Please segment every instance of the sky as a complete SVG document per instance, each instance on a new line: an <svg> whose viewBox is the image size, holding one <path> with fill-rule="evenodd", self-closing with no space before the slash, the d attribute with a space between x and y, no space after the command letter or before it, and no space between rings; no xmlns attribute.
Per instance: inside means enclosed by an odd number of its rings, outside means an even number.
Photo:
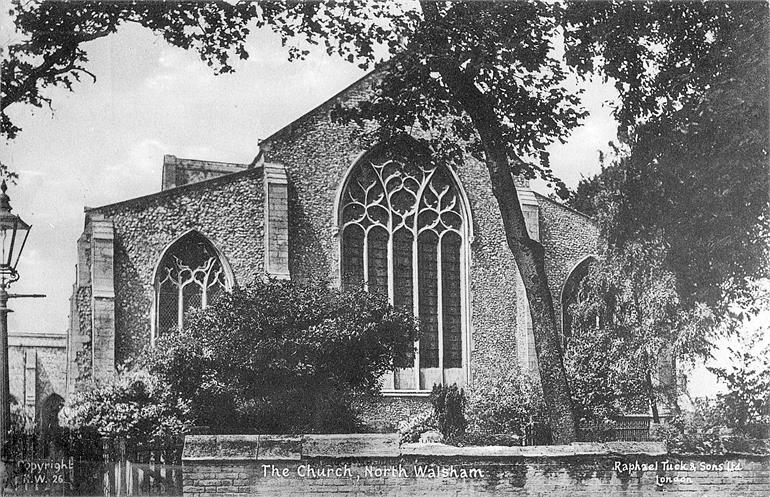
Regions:
<svg viewBox="0 0 770 497"><path fill-rule="evenodd" d="M236 73L216 76L194 52L174 48L140 27L130 26L111 36L88 43L89 69L98 77L94 84L87 78L70 92L55 88L47 93L53 100L53 110L12 105L7 112L23 130L15 140L3 143L0 159L21 177L8 190L14 211L33 227L18 269L22 278L12 286L13 293L46 293L46 299L17 299L10 302L9 330L61 334L68 328L69 298L75 278L76 242L84 226L84 209L160 191L163 155L218 161L248 163L257 155L259 141L308 111L364 75L356 66L322 53L312 53L305 61L289 62L279 39L270 32L255 32L249 40L250 58L235 65ZM565 143L550 148L553 171L573 188L581 177L598 173L598 151L615 138L616 126L608 103L617 97L612 86L594 81L585 86L584 104L590 115ZM548 194L541 184L534 188Z"/></svg>

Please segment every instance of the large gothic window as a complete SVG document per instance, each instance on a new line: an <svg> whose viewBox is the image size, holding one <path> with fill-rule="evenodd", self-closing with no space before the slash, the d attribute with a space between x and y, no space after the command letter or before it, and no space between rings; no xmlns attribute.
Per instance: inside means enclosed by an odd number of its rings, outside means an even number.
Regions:
<svg viewBox="0 0 770 497"><path fill-rule="evenodd" d="M465 353L464 329L466 236L467 222L462 198L448 168L392 151L387 150L366 157L354 166L343 190L340 204L341 248L341 273L343 289L364 286L369 291L386 295L395 306L406 307L419 318L421 330L414 367L398 370L384 378L383 389L388 390L429 390L434 383L464 383L463 365Z"/></svg>
<svg viewBox="0 0 770 497"><path fill-rule="evenodd" d="M178 240L166 250L156 272L155 290L156 294L156 321L155 331L157 336L169 331L179 329L184 325L184 315L189 309L206 307L218 293L231 287L231 283L226 272L219 255L211 243L201 233L191 232Z"/></svg>

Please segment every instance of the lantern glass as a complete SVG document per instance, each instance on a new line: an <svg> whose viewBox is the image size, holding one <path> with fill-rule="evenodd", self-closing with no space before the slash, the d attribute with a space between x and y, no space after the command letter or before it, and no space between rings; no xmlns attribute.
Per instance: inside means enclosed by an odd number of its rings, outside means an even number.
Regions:
<svg viewBox="0 0 770 497"><path fill-rule="evenodd" d="M20 257L30 229L30 226L17 216L13 216L14 220L8 219L9 223L4 219L0 218L0 241L2 245L2 252L0 262L1 265L9 267L15 270L17 264Z"/></svg>
<svg viewBox="0 0 770 497"><path fill-rule="evenodd" d="M7 188L4 180L0 186L0 251L0 270L3 274L14 273L19 259L31 227L18 216L12 213L8 197L6 193Z"/></svg>

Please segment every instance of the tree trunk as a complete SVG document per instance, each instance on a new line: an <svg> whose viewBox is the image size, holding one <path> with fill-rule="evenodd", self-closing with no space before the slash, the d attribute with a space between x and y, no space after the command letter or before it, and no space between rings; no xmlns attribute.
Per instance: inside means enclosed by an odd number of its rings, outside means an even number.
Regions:
<svg viewBox="0 0 770 497"><path fill-rule="evenodd" d="M646 384L648 391L648 397L650 405L652 416L653 423L660 424L660 418L657 403L657 401L651 374L648 362L647 369L645 373Z"/></svg>
<svg viewBox="0 0 770 497"><path fill-rule="evenodd" d="M485 153L485 160L490 176L493 193L499 205L508 245L513 254L522 277L532 317L536 350L545 404L548 410L549 422L554 444L566 444L575 441L577 430L569 387L563 363L563 358L557 332L554 308L545 270L544 249L540 243L529 237L508 158L508 148L501 130L501 125L493 107L468 76L452 61L435 59L434 63L451 95L471 119L480 137ZM438 10L434 2L421 2L427 22L435 22L438 16Z"/></svg>
<svg viewBox="0 0 770 497"><path fill-rule="evenodd" d="M660 423L660 419L655 389L652 378L651 367L652 369L651 359L649 354L645 352L643 356L645 371L645 381L648 399L653 420L652 418L653 423Z"/></svg>

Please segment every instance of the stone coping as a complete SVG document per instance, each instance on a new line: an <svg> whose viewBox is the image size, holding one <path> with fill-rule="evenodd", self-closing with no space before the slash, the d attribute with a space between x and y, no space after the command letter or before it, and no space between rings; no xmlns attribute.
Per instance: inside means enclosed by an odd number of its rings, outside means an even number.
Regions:
<svg viewBox="0 0 770 497"><path fill-rule="evenodd" d="M25 332L12 332L8 334L8 347L30 347L53 348L66 348L67 333L47 333Z"/></svg>
<svg viewBox="0 0 770 497"><path fill-rule="evenodd" d="M556 458L580 456L642 455L659 456L667 454L665 442L631 442L575 443L570 445L510 447L506 446L477 446L459 447L438 443L399 444L400 435L395 434L339 434L317 435L190 435L185 437L182 461L194 461L301 460L305 458L388 458L410 457L471 457L475 458L498 457L525 458Z"/></svg>

